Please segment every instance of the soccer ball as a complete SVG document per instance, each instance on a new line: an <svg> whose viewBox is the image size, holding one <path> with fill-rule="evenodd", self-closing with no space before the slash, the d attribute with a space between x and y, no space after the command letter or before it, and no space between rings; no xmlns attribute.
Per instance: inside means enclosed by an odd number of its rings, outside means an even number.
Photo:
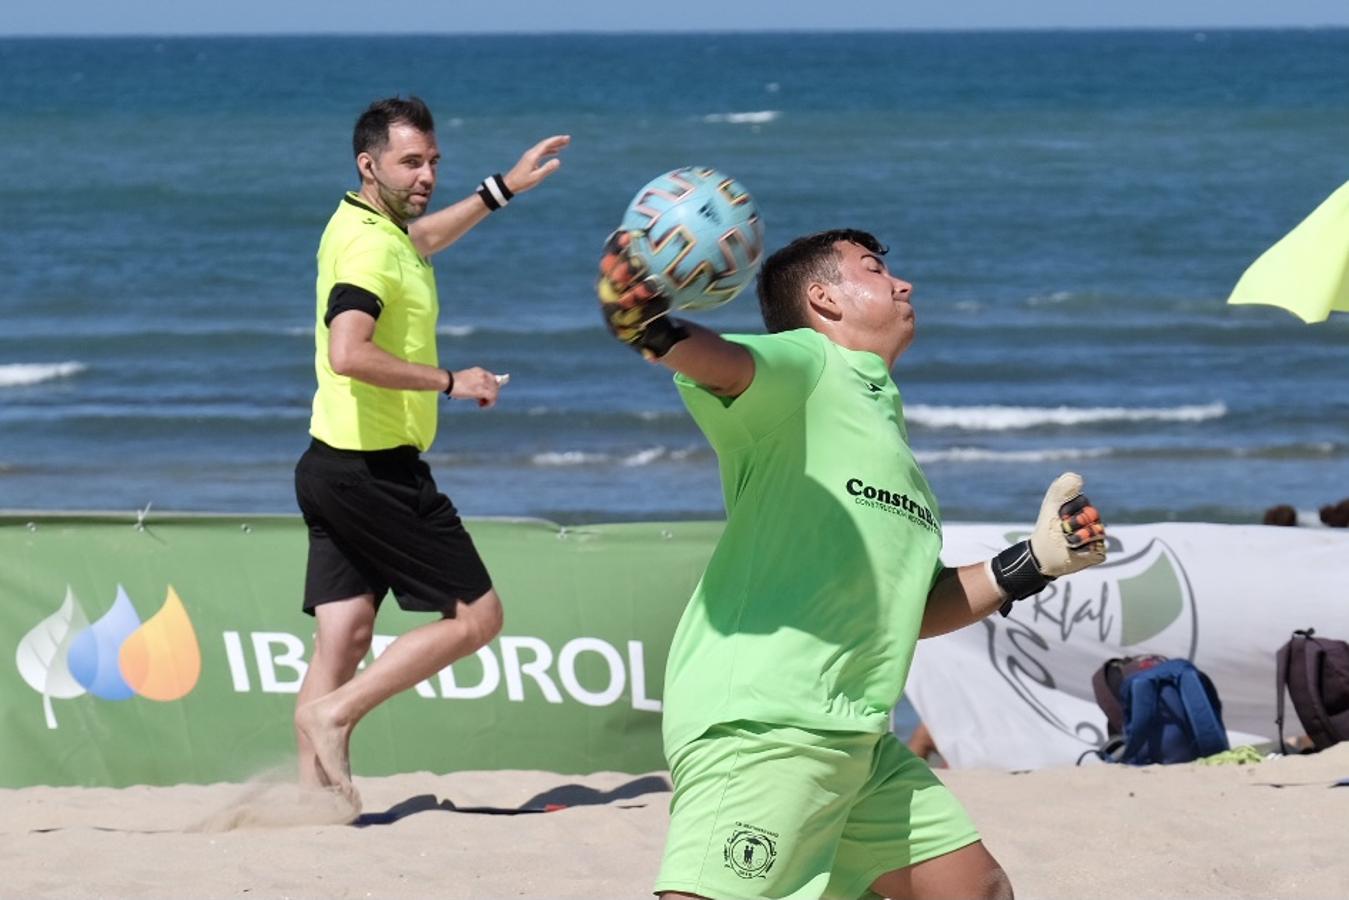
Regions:
<svg viewBox="0 0 1349 900"><path fill-rule="evenodd" d="M739 182L711 167L685 167L663 174L640 189L627 208L620 229L630 234L629 254L638 269L644 269L647 282L669 301L671 309L690 310L714 308L732 300L754 277L763 258L764 228L752 196Z"/></svg>

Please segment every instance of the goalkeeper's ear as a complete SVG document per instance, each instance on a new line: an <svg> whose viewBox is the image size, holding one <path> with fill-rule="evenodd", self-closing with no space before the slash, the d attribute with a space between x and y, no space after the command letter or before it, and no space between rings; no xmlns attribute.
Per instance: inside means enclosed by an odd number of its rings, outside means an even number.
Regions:
<svg viewBox="0 0 1349 900"><path fill-rule="evenodd" d="M812 281L806 287L805 292L806 311L827 322L837 322L841 317L842 313L835 286L825 281Z"/></svg>

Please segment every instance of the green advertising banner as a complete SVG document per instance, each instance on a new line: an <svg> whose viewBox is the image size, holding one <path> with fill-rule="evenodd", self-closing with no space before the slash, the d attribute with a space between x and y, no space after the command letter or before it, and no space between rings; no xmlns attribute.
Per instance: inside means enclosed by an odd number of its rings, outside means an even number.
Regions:
<svg viewBox="0 0 1349 900"><path fill-rule="evenodd" d="M241 780L293 760L292 707L312 645L313 619L300 611L306 549L306 530L298 517L154 516L141 523L133 516L0 515L0 638L7 661L0 663L0 786L59 785L115 786ZM375 710L354 733L352 765L356 775L473 769L541 769L571 774L608 770L640 773L664 766L660 745L661 685L670 636L723 525L711 522L649 523L564 528L539 520L475 520L468 523L506 607L505 626L499 639ZM402 612L390 597L381 608L371 654L427 618Z"/></svg>

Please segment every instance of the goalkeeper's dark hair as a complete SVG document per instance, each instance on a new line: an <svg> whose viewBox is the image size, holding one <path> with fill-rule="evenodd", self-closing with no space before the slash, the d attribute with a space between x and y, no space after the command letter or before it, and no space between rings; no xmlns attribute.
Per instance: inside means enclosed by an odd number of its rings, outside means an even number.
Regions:
<svg viewBox="0 0 1349 900"><path fill-rule="evenodd" d="M835 229L799 237L773 253L763 264L758 275L757 290L761 314L768 332L775 333L805 327L809 324L805 291L808 284L815 281L837 284L841 278L840 260L834 244L848 241L878 255L885 255L889 250L868 232L852 229Z"/></svg>
<svg viewBox="0 0 1349 900"><path fill-rule="evenodd" d="M353 157L365 152L377 155L388 145L390 127L396 124L407 124L426 135L434 131L433 117L425 102L413 95L406 98L394 97L377 100L370 104L357 120L353 132Z"/></svg>

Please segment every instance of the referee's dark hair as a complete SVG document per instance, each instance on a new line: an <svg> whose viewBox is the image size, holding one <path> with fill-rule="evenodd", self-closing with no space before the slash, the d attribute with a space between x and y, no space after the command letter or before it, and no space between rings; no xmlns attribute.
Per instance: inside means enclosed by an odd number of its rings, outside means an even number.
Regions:
<svg viewBox="0 0 1349 900"><path fill-rule="evenodd" d="M885 255L889 250L868 232L852 229L835 229L799 237L775 252L764 262L758 275L757 290L761 314L768 333L776 333L809 326L805 289L811 282L820 281L835 284L842 278L835 244L839 242L854 243L877 255Z"/></svg>
<svg viewBox="0 0 1349 900"><path fill-rule="evenodd" d="M434 131L433 117L425 102L414 95L407 98L394 97L377 100L370 104L357 120L353 134L353 155L358 156L364 152L377 156L388 144L390 126L404 122L423 133L430 133Z"/></svg>

